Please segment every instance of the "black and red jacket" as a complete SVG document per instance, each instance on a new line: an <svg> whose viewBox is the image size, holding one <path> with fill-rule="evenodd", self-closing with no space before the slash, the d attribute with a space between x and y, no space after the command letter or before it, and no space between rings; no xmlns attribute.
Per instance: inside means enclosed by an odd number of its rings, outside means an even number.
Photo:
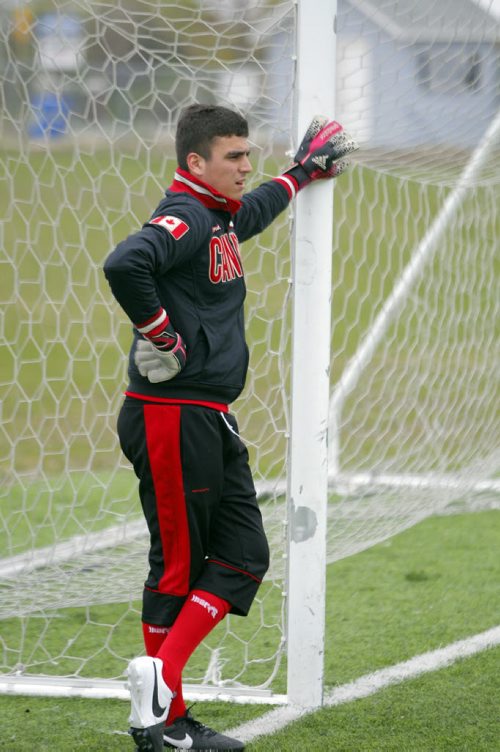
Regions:
<svg viewBox="0 0 500 752"><path fill-rule="evenodd" d="M129 383L127 394L144 399L172 399L207 403L228 404L237 398L244 387L248 364L248 352L244 328L244 303L246 290L240 244L265 229L287 205L298 189L298 183L289 173L264 183L244 196L240 202L225 197L187 172L177 169L173 182L149 221L137 232L121 242L105 261L104 272L114 296L132 322L144 322L154 318L164 307L175 330L181 334L187 346L186 367L171 380L153 384L141 376L134 363L134 355L137 339L141 336L135 328L129 360Z"/></svg>

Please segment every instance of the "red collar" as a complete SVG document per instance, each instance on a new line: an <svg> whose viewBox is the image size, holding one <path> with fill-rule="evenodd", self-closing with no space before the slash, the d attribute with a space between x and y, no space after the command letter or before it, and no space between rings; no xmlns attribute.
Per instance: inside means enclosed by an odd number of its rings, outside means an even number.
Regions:
<svg viewBox="0 0 500 752"><path fill-rule="evenodd" d="M186 192L195 197L205 206L210 209L214 209L229 212L232 216L238 211L241 206L241 202L237 200L227 197L217 191L212 187L198 179L190 173L178 167L175 173L173 182L170 188L171 191L178 192Z"/></svg>

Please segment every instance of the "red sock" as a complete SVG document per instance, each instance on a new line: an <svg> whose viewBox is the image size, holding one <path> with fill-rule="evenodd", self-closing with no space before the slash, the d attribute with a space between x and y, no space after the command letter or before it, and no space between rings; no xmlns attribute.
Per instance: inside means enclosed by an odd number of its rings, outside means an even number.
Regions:
<svg viewBox="0 0 500 752"><path fill-rule="evenodd" d="M155 657L164 641L171 628L143 623L142 627L145 647L148 656ZM174 693L170 707L168 717L166 723L170 724L178 717L185 715L186 711L186 705L183 697L182 680L180 680L174 689Z"/></svg>
<svg viewBox="0 0 500 752"><path fill-rule="evenodd" d="M231 608L229 603L215 595L201 590L194 590L188 596L175 622L156 655L163 661L163 677L168 686L172 689L178 685L181 679L182 672L189 658L196 648L203 640L225 616Z"/></svg>
<svg viewBox="0 0 500 752"><path fill-rule="evenodd" d="M143 633L143 637L147 655L152 657L156 656L171 627L153 625L143 622L142 627Z"/></svg>
<svg viewBox="0 0 500 752"><path fill-rule="evenodd" d="M180 679L174 690L174 694L171 703L168 716L166 721L166 725L170 725L177 718L185 715L187 710L183 696L182 679Z"/></svg>

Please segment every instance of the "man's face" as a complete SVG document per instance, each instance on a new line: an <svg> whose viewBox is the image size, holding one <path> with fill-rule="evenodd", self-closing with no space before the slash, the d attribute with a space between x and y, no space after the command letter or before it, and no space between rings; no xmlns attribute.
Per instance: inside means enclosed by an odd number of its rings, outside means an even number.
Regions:
<svg viewBox="0 0 500 752"><path fill-rule="evenodd" d="M240 200L244 192L246 178L252 169L249 159L249 146L246 138L237 136L228 137L218 137L213 140L211 147L211 155L209 159L205 159L197 154L196 169L190 168L197 177L228 198Z"/></svg>

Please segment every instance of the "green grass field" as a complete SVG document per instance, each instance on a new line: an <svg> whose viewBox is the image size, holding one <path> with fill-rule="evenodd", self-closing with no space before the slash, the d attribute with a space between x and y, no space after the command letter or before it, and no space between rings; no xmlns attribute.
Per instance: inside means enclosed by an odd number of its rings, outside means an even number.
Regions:
<svg viewBox="0 0 500 752"><path fill-rule="evenodd" d="M0 293L1 317L0 352L0 550L8 557L139 517L134 478L119 465L115 418L126 381L125 362L131 327L111 299L100 268L110 248L147 218L171 178L173 163L162 151L131 148L125 143L113 149L1 151L0 188L8 199L1 204ZM432 518L374 548L331 565L328 572L325 682L329 688L500 624L500 599L498 595L500 512L492 511L473 515ZM250 743L251 752L305 749L412 752L500 750L498 648L349 705L322 710L273 736ZM332 293L333 379L335 383L442 203L448 190L355 166L336 185ZM289 279L291 272L287 214L243 250L248 289L247 320L253 363L245 393L234 407L250 449L257 479L284 476L288 414L283 392L289 385L290 340ZM52 620L37 613L0 622L0 656L6 671L25 659L32 671L121 677L127 660L141 650L138 602L59 610ZM127 707L121 702L0 696L3 725L0 750L130 750L130 740L125 738ZM433 321L457 317L466 342L479 316L493 320L492 291L482 278L481 254L500 233L500 216L491 211L485 191L478 189L445 239L448 252L436 257L410 299L424 299L430 279ZM270 665L281 637L281 582L266 584L250 618L231 630L212 635L213 646L221 639L237 674L242 638L248 641L250 658L264 657ZM412 350L430 312L416 307L413 317L402 317L381 357L373 360L367 377L405 402L411 389L386 377L397 356L409 359L409 374L418 366ZM417 408L436 398L431 389L457 372L467 374L476 364L480 347L454 349L443 367L433 353L436 325L430 322L429 351L419 342L419 359L434 363L433 384L419 389ZM401 448L398 431L417 447L426 437L413 425L398 426L399 415L382 442L376 433L353 431L343 449L344 457L370 458L379 445L396 454ZM202 719L222 729L232 727L263 712L263 708L206 703L196 707ZM370 427L385 420L383 401L377 408L354 395L353 418ZM255 661L244 675L244 681L262 682L270 666ZM451 411L470 386L465 379L449 394ZM269 159L261 166L267 177L278 173L285 162ZM488 372L479 370L476 382L486 394L491 389ZM272 684L275 692L285 692L285 664ZM477 234L469 216L477 217L482 206L489 209ZM447 436L440 447L452 457L457 437ZM471 446L476 443L475 429L460 410ZM194 660L189 670L199 679L205 669ZM455 252L470 246L475 253Z"/></svg>
<svg viewBox="0 0 500 752"><path fill-rule="evenodd" d="M327 648L325 658L325 680L329 688L499 625L500 621L499 560L500 512L492 511L474 514L431 518L379 546L329 566L327 597ZM312 750L420 752L494 752L500 748L500 718L498 712L500 677L498 670L500 647L458 662L449 667L381 691L368 698L319 711L269 737L261 738L247 745L250 752ZM9 752L99 750L103 752L133 749L130 740L118 732L126 731L128 704L122 701L0 696L3 727L0 748ZM220 703L198 703L195 710L198 717L220 729L229 729L266 712L270 708Z"/></svg>

